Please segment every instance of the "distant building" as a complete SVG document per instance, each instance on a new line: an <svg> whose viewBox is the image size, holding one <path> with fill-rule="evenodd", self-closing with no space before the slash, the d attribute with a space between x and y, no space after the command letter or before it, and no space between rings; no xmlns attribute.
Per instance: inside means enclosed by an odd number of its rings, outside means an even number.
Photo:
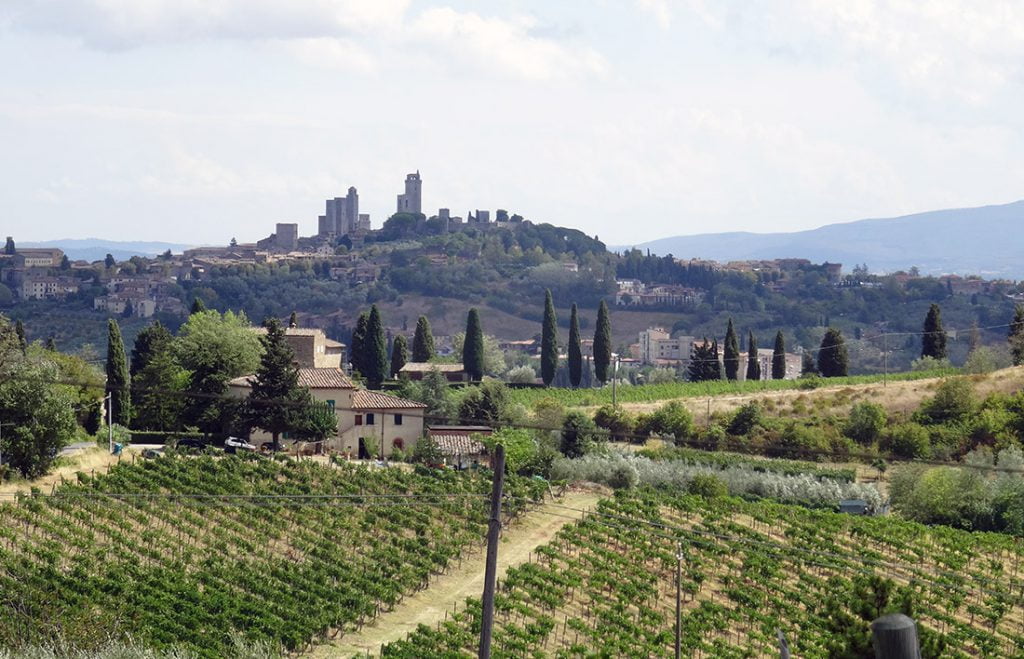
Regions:
<svg viewBox="0 0 1024 659"><path fill-rule="evenodd" d="M332 368L340 368L344 362L345 344L328 339L322 330L317 328L290 328L285 328L285 338L295 357L295 364L301 368L313 368L317 369ZM267 333L265 328L259 327L252 330L262 334Z"/></svg>
<svg viewBox="0 0 1024 659"><path fill-rule="evenodd" d="M325 215L319 216L318 221L318 235L323 237L332 236L340 237L351 233L359 229L362 216L359 212L359 202L358 193L355 187L350 187L345 197L337 197L326 201ZM367 227L369 227L369 215L365 215Z"/></svg>
<svg viewBox="0 0 1024 659"><path fill-rule="evenodd" d="M16 267L23 267L27 268L36 267L43 267L47 268L59 266L64 256L63 250L56 248L17 248L12 259L12 264Z"/></svg>
<svg viewBox="0 0 1024 659"><path fill-rule="evenodd" d="M294 251L298 245L298 223L276 223L275 243L278 248L287 251Z"/></svg>
<svg viewBox="0 0 1024 659"><path fill-rule="evenodd" d="M643 363L661 365L679 365L688 360L690 356L694 336L683 336L672 338L671 334L662 328L650 328L639 333L638 349L638 357Z"/></svg>
<svg viewBox="0 0 1024 659"><path fill-rule="evenodd" d="M78 292L80 287L80 280L73 277L24 276L18 291L22 300L37 299L63 299Z"/></svg>
<svg viewBox="0 0 1024 659"><path fill-rule="evenodd" d="M400 371L400 374L405 374L412 380L421 380L432 371L437 371L443 375L449 382L463 382L467 380L467 375L462 364L449 364L425 362L407 362Z"/></svg>
<svg viewBox="0 0 1024 659"><path fill-rule="evenodd" d="M405 181L405 193L397 196L397 212L402 213L411 213L418 214L422 212L422 181L418 170L413 174L408 174Z"/></svg>
<svg viewBox="0 0 1024 659"><path fill-rule="evenodd" d="M792 353L785 353L785 374L783 379L790 380L794 380L800 377L802 370L802 360L801 355ZM772 366L774 354L774 350L770 348L760 348L757 355L761 373L761 380L772 380ZM741 355L740 372L745 380L747 361L747 353L743 352Z"/></svg>

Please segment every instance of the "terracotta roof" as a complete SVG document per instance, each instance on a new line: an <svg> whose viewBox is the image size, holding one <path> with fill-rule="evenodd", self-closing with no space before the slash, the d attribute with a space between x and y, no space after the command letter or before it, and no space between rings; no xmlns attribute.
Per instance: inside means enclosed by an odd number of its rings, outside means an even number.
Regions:
<svg viewBox="0 0 1024 659"><path fill-rule="evenodd" d="M311 389L354 389L355 385L339 368L299 368L298 373L298 382L300 386ZM256 375L247 375L229 380L229 386L250 387Z"/></svg>
<svg viewBox="0 0 1024 659"><path fill-rule="evenodd" d="M430 439L443 455L449 456L460 455L472 455L484 453L487 450L484 444L465 435L432 435Z"/></svg>
<svg viewBox="0 0 1024 659"><path fill-rule="evenodd" d="M343 348L347 346L344 343L327 338L325 340L325 346L329 348Z"/></svg>
<svg viewBox="0 0 1024 659"><path fill-rule="evenodd" d="M357 390L352 397L352 407L355 409L421 409L427 407L424 404L378 392L366 390Z"/></svg>
<svg viewBox="0 0 1024 659"><path fill-rule="evenodd" d="M408 362L402 367L401 371L418 372L428 372L435 369L442 373L449 372L463 372L464 368L461 364L423 362Z"/></svg>

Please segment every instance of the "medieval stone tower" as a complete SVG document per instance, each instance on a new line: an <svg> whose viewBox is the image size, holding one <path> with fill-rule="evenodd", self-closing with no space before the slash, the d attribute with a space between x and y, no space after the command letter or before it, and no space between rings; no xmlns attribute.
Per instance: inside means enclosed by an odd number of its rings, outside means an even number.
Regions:
<svg viewBox="0 0 1024 659"><path fill-rule="evenodd" d="M397 196L397 212L404 213L422 213L422 181L418 170L413 174L408 174L405 180L405 193Z"/></svg>

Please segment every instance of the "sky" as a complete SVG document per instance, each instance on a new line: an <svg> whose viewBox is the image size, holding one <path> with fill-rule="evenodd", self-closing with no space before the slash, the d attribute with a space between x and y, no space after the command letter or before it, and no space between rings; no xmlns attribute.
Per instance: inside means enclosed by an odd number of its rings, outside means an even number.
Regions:
<svg viewBox="0 0 1024 659"><path fill-rule="evenodd" d="M299 222L301 235L313 234L325 200L355 185L375 228L393 211L407 172L421 171L425 213L503 208L537 222L575 227L617 246L668 236L723 231L794 231L839 221L1013 201L1024 197L1024 4L1016 0L562 0L473 2L413 0L2 0L0 12L0 231L25 241L88 237L207 244L257 240L271 233L275 222Z"/></svg>

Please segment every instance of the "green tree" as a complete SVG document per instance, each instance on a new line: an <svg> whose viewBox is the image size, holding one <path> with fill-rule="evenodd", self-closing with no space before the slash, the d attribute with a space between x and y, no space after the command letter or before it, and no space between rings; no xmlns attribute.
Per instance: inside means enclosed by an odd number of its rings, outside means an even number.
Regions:
<svg viewBox="0 0 1024 659"><path fill-rule="evenodd" d="M463 368L472 381L478 381L482 379L484 371L484 343L482 330L478 313L475 308L471 308L467 315L467 324L462 353Z"/></svg>
<svg viewBox="0 0 1024 659"><path fill-rule="evenodd" d="M28 346L26 335L23 323L21 319L18 319L15 324L15 332L20 350L23 355L25 354Z"/></svg>
<svg viewBox="0 0 1024 659"><path fill-rule="evenodd" d="M130 299L125 302L125 305L121 315L125 318L131 318L134 314L134 310L133 305Z"/></svg>
<svg viewBox="0 0 1024 659"><path fill-rule="evenodd" d="M947 359L947 335L942 325L940 305L932 303L930 307L923 325L921 357L930 357L937 360Z"/></svg>
<svg viewBox="0 0 1024 659"><path fill-rule="evenodd" d="M57 347L55 339L53 336L49 336L46 341L45 346L45 350L51 352L57 352Z"/></svg>
<svg viewBox="0 0 1024 659"><path fill-rule="evenodd" d="M289 319L288 328L297 328L298 326L297 312L293 310L290 315Z"/></svg>
<svg viewBox="0 0 1024 659"><path fill-rule="evenodd" d="M170 349L174 339L173 334L157 320L156 320L148 326L142 329L137 335L131 352L130 373L134 378L158 353Z"/></svg>
<svg viewBox="0 0 1024 659"><path fill-rule="evenodd" d="M131 396L130 387L131 381L123 342L119 326L115 319L108 319L108 337L106 367L106 392L110 397L111 413L113 422L127 427L131 419Z"/></svg>
<svg viewBox="0 0 1024 659"><path fill-rule="evenodd" d="M814 376L818 375L818 370L817 363L811 350L804 350L801 359L801 376Z"/></svg>
<svg viewBox="0 0 1024 659"><path fill-rule="evenodd" d="M366 363L367 330L369 319L369 312L364 311L359 316L352 334L350 353L350 361L353 371L365 377Z"/></svg>
<svg viewBox="0 0 1024 659"><path fill-rule="evenodd" d="M577 306L574 302L571 308L569 339L567 353L569 376L570 382L573 388L578 388L582 379L582 373L583 363Z"/></svg>
<svg viewBox="0 0 1024 659"><path fill-rule="evenodd" d="M420 316L417 321L412 346L412 362L428 362L435 357L435 350L434 341L429 321L426 316Z"/></svg>
<svg viewBox="0 0 1024 659"><path fill-rule="evenodd" d="M390 365L390 376L394 378L398 377L399 373L408 360L408 354L407 341L403 335L398 335L393 341Z"/></svg>
<svg viewBox="0 0 1024 659"><path fill-rule="evenodd" d="M133 389L133 408L136 428L142 430L176 431L182 429L182 422L186 401L184 392L189 380L189 374L176 363L168 342L157 349L146 361L144 366L132 375Z"/></svg>
<svg viewBox="0 0 1024 659"><path fill-rule="evenodd" d="M569 458L578 458L588 453L593 444L596 427L590 416L580 411L573 410L567 413L563 422L561 438L559 449L563 455Z"/></svg>
<svg viewBox="0 0 1024 659"><path fill-rule="evenodd" d="M542 382L549 387L555 376L558 365L558 351L557 320L550 288L545 293L545 299L542 326L541 354L540 358Z"/></svg>
<svg viewBox="0 0 1024 659"><path fill-rule="evenodd" d="M602 384L606 383L609 379L609 371L612 355L612 344L610 320L607 305L603 299L599 305L593 345L593 355L595 375Z"/></svg>
<svg viewBox="0 0 1024 659"><path fill-rule="evenodd" d="M0 381L0 417L4 424L0 448L5 463L27 478L39 477L47 472L60 451L72 438L76 427L72 398L63 387L53 387L51 382L57 375L52 366L32 361L19 361L4 368Z"/></svg>
<svg viewBox="0 0 1024 659"><path fill-rule="evenodd" d="M817 368L822 377L842 377L848 375L848 354L844 339L840 330L829 327L822 340L818 355Z"/></svg>
<svg viewBox="0 0 1024 659"><path fill-rule="evenodd" d="M726 378L732 382L738 379L739 362L740 356L738 342L731 316L728 320L723 356Z"/></svg>
<svg viewBox="0 0 1024 659"><path fill-rule="evenodd" d="M871 445L879 438L886 425L887 417L885 409L879 404L865 401L856 404L852 407L849 418L843 429L843 433L858 443L864 445Z"/></svg>
<svg viewBox="0 0 1024 659"><path fill-rule="evenodd" d="M387 346L382 319L379 311L376 305L372 305L368 316L366 328L366 341L364 349L364 360L365 376L368 388L373 389L379 389L388 372L388 361Z"/></svg>
<svg viewBox="0 0 1024 659"><path fill-rule="evenodd" d="M689 362L687 366L687 379L692 382L700 382L719 379L719 373L717 367L718 363L717 356L712 353L712 346L705 337L700 345L694 340L691 349L691 353Z"/></svg>
<svg viewBox="0 0 1024 659"><path fill-rule="evenodd" d="M251 381L251 390L247 403L247 415L250 424L271 434L274 451L280 448L280 436L297 426L300 420L298 405L305 401L301 399L303 391L298 385L298 370L294 363L295 356L285 337L285 332L276 318L270 318L265 323L266 333L260 340L264 350L255 376Z"/></svg>
<svg viewBox="0 0 1024 659"><path fill-rule="evenodd" d="M69 270L71 266L70 260L66 254L62 256L60 266L60 270L65 271Z"/></svg>
<svg viewBox="0 0 1024 659"><path fill-rule="evenodd" d="M458 408L459 423L472 424L482 423L493 426L501 424L506 417L509 404L508 389L503 383L493 380L488 380L475 387L470 388L463 397Z"/></svg>
<svg viewBox="0 0 1024 659"><path fill-rule="evenodd" d="M191 306L190 311L190 315L206 311L206 307L201 298L195 297Z"/></svg>
<svg viewBox="0 0 1024 659"><path fill-rule="evenodd" d="M105 255L104 263L105 267L109 269L116 265L116 261L114 257L109 253Z"/></svg>
<svg viewBox="0 0 1024 659"><path fill-rule="evenodd" d="M722 380L722 366L721 361L719 358L719 347L718 349L717 339L713 339L711 345L711 358L709 374L709 380Z"/></svg>
<svg viewBox="0 0 1024 659"><path fill-rule="evenodd" d="M196 312L182 325L172 345L173 353L178 364L189 371L188 392L195 395L187 396L182 422L183 426L196 426L207 435L228 433L240 410L238 402L226 397L228 382L233 378L254 373L260 362L262 347L259 336L251 327L244 313L235 314L229 311L222 314L214 310Z"/></svg>
<svg viewBox="0 0 1024 659"><path fill-rule="evenodd" d="M1016 366L1024 365L1024 305L1018 304L1015 305L1014 314L1008 333L1008 339L1011 349L1013 364Z"/></svg>
<svg viewBox="0 0 1024 659"><path fill-rule="evenodd" d="M748 335L748 354L746 376L746 380L751 381L756 381L761 379L761 367L759 359L756 339L751 330Z"/></svg>
<svg viewBox="0 0 1024 659"><path fill-rule="evenodd" d="M772 362L772 379L780 380L785 378L786 374L786 368L785 345L783 334L780 329L776 335L774 344Z"/></svg>
<svg viewBox="0 0 1024 659"><path fill-rule="evenodd" d="M5 246L4 253L8 255L12 255L16 254L16 247L15 242L11 236L7 236Z"/></svg>
<svg viewBox="0 0 1024 659"><path fill-rule="evenodd" d="M326 403L314 399L308 390L301 388L295 396L294 418L291 432L296 438L320 442L337 433L338 425L335 410Z"/></svg>

